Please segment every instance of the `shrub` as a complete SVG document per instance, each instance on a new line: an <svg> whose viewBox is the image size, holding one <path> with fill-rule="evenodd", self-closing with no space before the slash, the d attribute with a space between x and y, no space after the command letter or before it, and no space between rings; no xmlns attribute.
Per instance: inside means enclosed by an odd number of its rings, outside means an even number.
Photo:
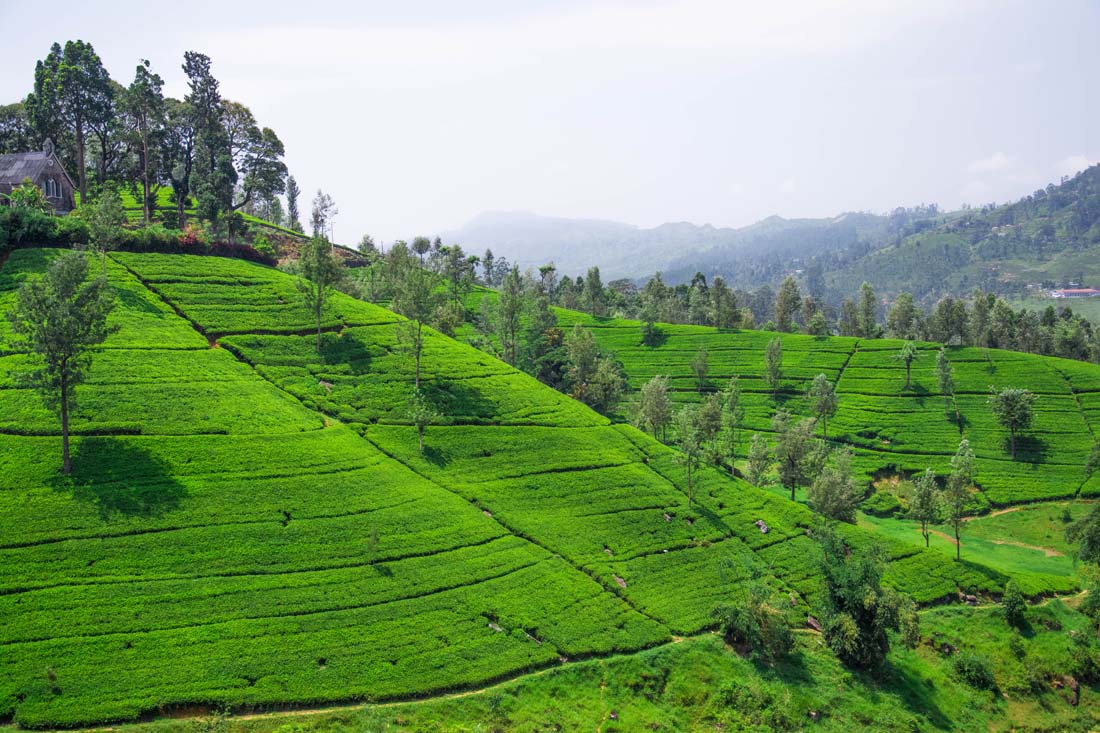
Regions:
<svg viewBox="0 0 1100 733"><path fill-rule="evenodd" d="M266 256L274 257L276 253L268 237L262 232L257 232L252 239L252 247L258 252Z"/></svg>
<svg viewBox="0 0 1100 733"><path fill-rule="evenodd" d="M877 491L860 504L860 509L867 514L878 517L892 517L897 515L901 512L903 508L898 498L888 491Z"/></svg>
<svg viewBox="0 0 1100 733"><path fill-rule="evenodd" d="M793 636L781 612L768 605L769 591L762 583L756 582L751 585L746 599L735 604L716 608L712 614L719 622L720 627L727 642L744 644L750 647L755 654L767 659L776 659L790 653L794 643Z"/></svg>
<svg viewBox="0 0 1100 733"><path fill-rule="evenodd" d="M1021 593L1013 581L1009 580L1006 584L1004 593L1002 599L1002 609L1006 622L1013 626L1018 627L1024 623L1026 615L1026 603Z"/></svg>
<svg viewBox="0 0 1100 733"><path fill-rule="evenodd" d="M40 245L50 246L64 243L58 241L57 216L30 208L16 208L0 207L0 248L6 249L21 246Z"/></svg>
<svg viewBox="0 0 1100 733"><path fill-rule="evenodd" d="M59 244L78 245L87 244L90 238L90 234L88 226L85 220L79 217L70 215L56 218L56 236Z"/></svg>
<svg viewBox="0 0 1100 733"><path fill-rule="evenodd" d="M995 689L996 683L993 675L991 662L987 657L968 651L962 651L954 658L954 667L956 673L963 682L977 689L990 690Z"/></svg>

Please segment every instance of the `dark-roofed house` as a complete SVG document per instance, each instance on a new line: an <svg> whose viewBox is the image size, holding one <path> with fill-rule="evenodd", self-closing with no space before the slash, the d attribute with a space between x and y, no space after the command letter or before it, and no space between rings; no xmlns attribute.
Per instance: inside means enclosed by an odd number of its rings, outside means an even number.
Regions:
<svg viewBox="0 0 1100 733"><path fill-rule="evenodd" d="M74 194L75 186L55 155L54 147L51 141L47 140L42 151L8 154L0 154L0 195L6 196L28 178L44 192L49 202L53 205L55 213L61 214L69 212L75 207Z"/></svg>

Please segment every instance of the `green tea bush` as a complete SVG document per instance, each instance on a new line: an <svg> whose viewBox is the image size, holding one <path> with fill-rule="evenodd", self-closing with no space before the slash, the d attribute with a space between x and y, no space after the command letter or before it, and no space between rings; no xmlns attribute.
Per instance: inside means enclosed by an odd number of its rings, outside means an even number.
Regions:
<svg viewBox="0 0 1100 733"><path fill-rule="evenodd" d="M986 690L992 690L996 688L996 682L994 678L991 661L986 657L967 650L962 650L955 655L953 662L954 669L959 678L967 684L977 689Z"/></svg>

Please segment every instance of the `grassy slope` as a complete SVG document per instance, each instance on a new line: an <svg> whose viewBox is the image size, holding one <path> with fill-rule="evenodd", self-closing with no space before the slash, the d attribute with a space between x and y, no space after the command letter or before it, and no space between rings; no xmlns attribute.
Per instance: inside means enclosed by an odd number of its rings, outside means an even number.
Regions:
<svg viewBox="0 0 1100 733"><path fill-rule="evenodd" d="M1059 624L1077 629L1081 617L1055 602L1030 611L1031 626L1024 636L1015 634L992 609L942 608L926 611L923 620L929 643L914 650L894 649L886 669L873 674L847 671L825 650L816 634L799 634L795 654L775 667L759 665L730 652L714 635L691 638L632 655L581 662L516 680L474 694L388 706L358 706L307 713L276 713L243 718L208 716L201 722L172 720L118 727L119 733L190 733L198 728L216 733L419 733L484 731L705 731L728 730L778 731L810 729L824 733L857 730L894 731L1085 731L1094 729L1100 715L1093 702L1097 690L1085 687L1079 707L1069 705L1063 694L1050 689L1038 695L1029 691L1032 678L1065 668L1068 663L1068 637L1047 627ZM975 690L959 682L938 644L967 645L996 660L997 692ZM959 629L980 629L973 643L960 639ZM1016 652L1010 642L1014 636L1019 640Z"/></svg>
<svg viewBox="0 0 1100 733"><path fill-rule="evenodd" d="M640 322L597 318L573 311L558 310L559 323L567 328L578 322L591 328L602 348L613 353L623 364L631 387L637 389L654 375L669 374L674 403L693 404L702 400L690 364L702 346L708 351L707 390L722 389L732 375L740 377L747 409L739 450L743 458L752 432L771 436L770 417L781 407L808 417L809 405L802 393L814 375L824 372L837 386L840 410L828 423L830 441L849 444L855 454L854 466L869 483L876 475L920 471L929 466L944 475L961 436L969 439L978 459L976 509L1045 500L1095 496L1100 489L1099 477L1086 480L1084 471L1100 416L1100 367L1075 361L1003 351L968 348L947 349L957 383L954 401L939 393L934 368L937 344L921 344L921 357L913 364L911 389L904 390L904 367L892 357L902 342L831 337L827 338L748 331L721 331L707 327L662 325L663 339L655 348L640 345ZM1050 555L1047 542L1032 548L986 541L968 531L963 538L985 565L1013 575L1031 592L1069 591L1078 585L1070 560ZM990 385L1027 387L1039 395L1033 428L1019 439L1016 461L1009 456L1006 432L997 425L986 402ZM764 344L778 335L783 340L783 375L781 393L773 398L763 381ZM920 540L911 521L867 518L861 525L881 536L907 541ZM945 555L954 555L954 545L940 536L932 545ZM983 526L987 520L978 520L971 528ZM628 403L621 411L628 415L632 408Z"/></svg>
<svg viewBox="0 0 1100 733"><path fill-rule="evenodd" d="M140 224L143 218L143 207L138 197L125 186L119 189L120 197L128 222L132 224ZM166 215L174 217L176 213L176 204L172 197L172 187L162 186L156 191L156 201L153 211L153 219L157 220L160 215ZM305 237L302 233L272 223L248 214L242 214L245 221L289 236L298 237ZM185 208L185 213L189 216L194 216L195 210L193 205ZM76 202L80 200L79 192L74 192Z"/></svg>
<svg viewBox="0 0 1100 733"><path fill-rule="evenodd" d="M707 627L710 608L731 596L752 566L792 596L792 618L801 617L817 594L807 509L716 472L701 472L691 506L673 452L631 428L619 426L468 347L429 333L425 374L450 423L428 429L428 451L421 457L398 409L411 390L411 359L395 344L395 315L340 296L326 322L325 347L316 353L291 277L236 260L125 253L113 256L108 272L121 297L114 319L122 327L97 355L90 382L80 390L74 477L59 479L56 429L14 381L0 385L0 403L26 417L0 429L0 558L0 712L26 724L86 724L191 703L254 705L416 696L477 685L577 657L640 649ZM888 581L925 601L968 590L997 591L1005 576L897 541L889 543ZM41 270L51 253L28 250L14 253L0 276L0 306L6 309L23 277ZM4 358L17 373L26 359L12 353ZM773 529L765 536L752 523L762 517ZM867 542L869 535L852 529L853 542Z"/></svg>
<svg viewBox="0 0 1100 733"><path fill-rule="evenodd" d="M578 322L591 326L599 344L623 362L631 387L638 388L654 375L669 374L675 401L692 404L702 399L689 365L701 347L707 347L709 360L708 389L720 389L735 375L740 377L747 404L746 433L770 431L770 417L779 407L807 416L810 408L802 394L814 375L823 373L836 383L840 397L838 414L829 421L829 440L850 444L857 456L856 465L869 478L881 469L923 470L927 465L943 472L961 437L968 438L978 457L978 480L984 499L996 506L1037 500L1091 496L1100 491L1100 480L1085 481L1084 467L1094 442L1100 411L1100 367L1075 361L990 349L948 348L957 386L954 402L939 394L934 369L937 344L920 344L921 355L912 368L912 387L905 390L905 368L893 358L902 342L834 337L823 338L752 331L719 331L709 327L662 325L665 337L658 347L641 346L639 322L596 318L570 311L559 311L559 322L566 327ZM1019 439L1016 460L1009 456L1007 432L997 425L986 402L990 387L1021 386L1039 394L1033 428ZM779 399L771 397L763 381L763 353L766 342L778 335L783 340L783 381ZM955 419L956 406L962 423Z"/></svg>

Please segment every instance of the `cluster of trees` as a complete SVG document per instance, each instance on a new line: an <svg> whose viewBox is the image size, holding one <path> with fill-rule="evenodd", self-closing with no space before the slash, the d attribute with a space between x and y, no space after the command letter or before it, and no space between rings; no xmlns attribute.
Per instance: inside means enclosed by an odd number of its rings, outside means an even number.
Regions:
<svg viewBox="0 0 1100 733"><path fill-rule="evenodd" d="M301 231L297 209L297 185L288 182L283 143L271 128L260 126L247 106L223 98L208 55L192 51L185 52L182 69L188 80L188 93L182 101L163 95L163 80L146 59L138 63L128 86L112 79L91 43L79 40L54 45L35 68L33 90L22 102L0 107L0 153L39 149L46 139L53 140L65 167L75 175L82 205L116 184L129 188L142 206L144 224L153 222L159 189L170 185L177 212L166 223L182 229L192 202L197 215L217 236L232 239L243 228L239 213L254 213ZM288 193L288 211L284 213L279 194Z"/></svg>
<svg viewBox="0 0 1100 733"><path fill-rule="evenodd" d="M389 303L394 309L406 316L415 311L423 323L451 336L466 320L471 322L475 333L470 342L550 386L571 395L604 414L614 411L626 389L622 367L613 354L602 352L589 330L577 324L569 333L559 327L550 306L558 285L554 266L543 266L536 274L531 271L523 272L504 258L495 258L490 250L482 257L468 254L459 244L444 245L440 238L416 237L411 243L399 240L383 253L367 235L358 247L370 263L356 274L368 300ZM468 296L476 286L496 286L496 292L482 295L477 310L468 307Z"/></svg>
<svg viewBox="0 0 1100 733"><path fill-rule="evenodd" d="M794 275L784 279L777 292L766 286L750 291L730 289L719 275L709 283L703 273L696 273L690 283L668 287L659 272L640 288L628 280L617 280L603 286L598 268L591 268L585 277L555 279L556 286L547 292L552 304L601 316L629 318L644 321L643 342L652 344L661 338L657 322L804 333L818 336L837 335L865 338L885 337L937 341L948 344L999 348L1100 362L1100 329L1068 308L1049 306L1040 313L1026 308L1015 310L994 293L975 290L969 298L946 296L924 310L910 293L901 292L887 308L870 283L863 283L853 297L843 298L838 310L810 292L804 293Z"/></svg>

